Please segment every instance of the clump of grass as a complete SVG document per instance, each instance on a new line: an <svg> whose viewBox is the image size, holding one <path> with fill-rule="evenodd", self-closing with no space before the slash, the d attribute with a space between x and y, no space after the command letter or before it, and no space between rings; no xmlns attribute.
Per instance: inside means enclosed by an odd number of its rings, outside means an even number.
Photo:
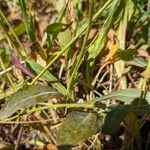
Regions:
<svg viewBox="0 0 150 150"><path fill-rule="evenodd" d="M46 147L48 142L53 146L66 144L75 145L81 149L100 149L108 144L109 147L114 146L118 149L130 149L134 148L141 149L143 144L147 150L149 147L149 138L141 139L141 134L145 131L144 125L148 122L149 112L149 75L150 71L149 48L149 1L137 1L129 0L123 1L119 0L95 1L94 0L84 1L55 0L51 2L45 1L29 1L20 0L12 2L2 2L0 13L0 77L0 95L1 103L8 101L2 108L0 113L4 114L5 120L1 120L2 130L8 130L5 125L9 123L12 128L14 123L21 130L16 138L11 130L12 134L17 141L16 147L12 141L13 146L16 150L21 145L25 145L26 140L30 147ZM29 99L27 95L23 95L26 91L27 86L34 89L34 84L38 85L51 87L61 95L49 100L44 97L42 102L40 96L34 91L29 94L29 98L34 97L28 107L25 100L22 105L23 100ZM85 126L85 130L89 130L89 134L81 134L81 141L75 144L70 135L75 136L72 132L74 130L78 133L83 128L78 128L77 122L73 122L72 117L76 120L80 120L79 125ZM117 137L117 141L121 135L123 139L117 146L116 141L111 145L111 139L105 144L106 134L108 134L114 139L112 135L122 128L125 130ZM15 109L14 114L6 115L6 108L9 106ZM39 135L34 139L37 143L37 145L29 138L35 134ZM86 117L86 124L82 123L80 116ZM21 106L26 111L18 109L15 104ZM67 123L59 125L65 117ZM14 95L22 96L20 102ZM11 3L15 5L16 9L11 10ZM100 131L92 130L92 127L100 128ZM94 124L89 124L88 120L93 119ZM38 122L37 127L29 126ZM37 102L32 103L35 97L37 97ZM131 103L137 99L141 99L135 103ZM19 24L14 24L14 22L19 20ZM6 11L3 7L8 6ZM77 113L70 113L71 111L75 111ZM60 137L55 136L57 132ZM39 89L39 92L46 92ZM65 116L69 114L70 118ZM23 137L25 133L27 138ZM47 100L46 104L43 100ZM70 123L67 128L68 121ZM35 128L40 132L36 132ZM100 134L104 137L99 137ZM3 141L7 140L4 137ZM31 130L35 133L29 132ZM19 89L22 89L22 93ZM68 140L62 140L63 138Z"/></svg>

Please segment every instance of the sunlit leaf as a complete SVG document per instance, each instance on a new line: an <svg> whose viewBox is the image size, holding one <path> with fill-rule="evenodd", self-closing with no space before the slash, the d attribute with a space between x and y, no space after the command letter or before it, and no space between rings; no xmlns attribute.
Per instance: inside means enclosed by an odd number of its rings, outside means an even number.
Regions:
<svg viewBox="0 0 150 150"><path fill-rule="evenodd" d="M58 23L54 23L50 25L49 25L46 29L45 31L50 34L58 34L58 33L66 30L71 24L72 23L68 24Z"/></svg>
<svg viewBox="0 0 150 150"><path fill-rule="evenodd" d="M116 53L119 48L119 43L115 42L117 43L114 43L110 41L107 43L107 44L109 48L109 52L106 57L105 60L105 62L113 58L113 57Z"/></svg>
<svg viewBox="0 0 150 150"><path fill-rule="evenodd" d="M93 64L95 60L95 59L102 50L105 44L107 36L107 34L110 29L113 22L114 16L117 11L118 11L119 7L118 6L122 3L120 3L121 1L120 0L116 0L115 2L114 0L112 4L111 2L111 6L109 8L108 13L109 11L108 16L104 25L100 31L97 39L94 43L95 46L94 47L89 49L89 55L88 60L91 61L90 65L94 65Z"/></svg>
<svg viewBox="0 0 150 150"><path fill-rule="evenodd" d="M143 58L136 57L135 59L134 57L134 59L130 61L126 61L126 64L131 65L137 66L143 68L145 68L147 65L147 61Z"/></svg>
<svg viewBox="0 0 150 150"><path fill-rule="evenodd" d="M32 106L42 102L50 100L49 99L49 98L58 96L60 94L53 89L49 87L45 86L38 85L34 85L27 88L22 89L15 93L4 105L0 111L0 120L1 120L5 119L9 117L13 114L18 110L22 108L28 108Z"/></svg>
<svg viewBox="0 0 150 150"><path fill-rule="evenodd" d="M61 32L58 36L58 40L62 49L63 48L68 44L66 43L69 43L71 39L71 33L69 29L65 30L67 31Z"/></svg>
<svg viewBox="0 0 150 150"><path fill-rule="evenodd" d="M100 101L109 99L113 99L121 101L125 103L125 104L129 104L131 103L138 98L140 98L141 94L141 90L136 88L130 88L128 89L122 90L111 92L111 93L98 98L95 100ZM147 92L146 94L146 98L145 96L146 101L150 104L150 92Z"/></svg>
<svg viewBox="0 0 150 150"><path fill-rule="evenodd" d="M90 113L86 112L75 111L75 112L70 113L66 118L62 125L61 126L57 136L58 138L57 140L59 145L72 145L76 144L93 135L94 134L98 133L100 131L102 124L102 120L98 115L94 113Z"/></svg>

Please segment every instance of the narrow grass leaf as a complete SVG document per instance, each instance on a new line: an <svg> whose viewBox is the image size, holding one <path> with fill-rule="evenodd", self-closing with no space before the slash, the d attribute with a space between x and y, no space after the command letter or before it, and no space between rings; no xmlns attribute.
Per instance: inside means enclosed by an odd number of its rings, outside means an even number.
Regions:
<svg viewBox="0 0 150 150"><path fill-rule="evenodd" d="M51 83L52 87L56 89L57 91L65 96L67 94L66 89L59 81L59 80L48 71L46 71L41 77L42 79L46 81ZM33 61L27 61L27 62L31 68L35 71L36 74L39 74L44 68L39 64Z"/></svg>
<svg viewBox="0 0 150 150"><path fill-rule="evenodd" d="M36 40L35 29L32 16L30 15L32 14L27 14L26 7L26 1L24 0L18 0L22 13L25 25L26 29L27 32L32 42L34 42Z"/></svg>
<svg viewBox="0 0 150 150"><path fill-rule="evenodd" d="M38 85L34 85L27 88L22 89L17 92L10 98L8 102L6 102L0 111L0 120L2 120L6 119L16 112L18 110L22 108L28 108L39 103L44 102L49 100L49 98L55 97L59 95L55 90L49 87L45 86Z"/></svg>
<svg viewBox="0 0 150 150"><path fill-rule="evenodd" d="M105 44L107 36L107 34L113 23L114 17L115 19L114 15L116 11L117 11L119 7L118 7L120 4L120 0L116 0L112 2L109 9L109 13L105 23L100 32L99 33L98 37L95 42L94 44L94 48L93 46L93 44L91 48L89 48L89 55L88 59L90 62L90 66L92 66L94 64L95 60L95 59L101 51L103 48Z"/></svg>

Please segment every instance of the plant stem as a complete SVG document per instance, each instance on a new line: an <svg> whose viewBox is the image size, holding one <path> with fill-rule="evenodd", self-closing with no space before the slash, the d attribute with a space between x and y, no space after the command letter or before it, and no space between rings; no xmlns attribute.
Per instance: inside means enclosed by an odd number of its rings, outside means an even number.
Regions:
<svg viewBox="0 0 150 150"><path fill-rule="evenodd" d="M0 11L0 15L3 20L4 18L4 20L10 29L12 33L16 39L16 40L20 46L23 51L24 49L21 43L13 29L9 23L1 10ZM22 57L23 57L23 56L22 55Z"/></svg>
<svg viewBox="0 0 150 150"><path fill-rule="evenodd" d="M46 106L35 108L30 109L32 110L27 110L27 112L25 113L29 114L34 113L34 112L46 109L50 109L51 107L51 109L62 108L84 108L88 109L90 108L94 108L94 102L96 101L89 103L72 103L58 104L46 104L45 102ZM17 115L4 120L0 121L0 124L7 123L5 122L10 121L17 118L21 117L21 116L25 114L20 114L22 115Z"/></svg>
<svg viewBox="0 0 150 150"><path fill-rule="evenodd" d="M78 57L77 56L77 60L73 68L72 74L71 74L69 86L67 90L69 90L72 85L72 84L75 80L77 76L77 73L82 61L84 56L84 52L87 42L91 27L92 23L92 17L94 4L93 0L89 0L90 4L89 11L89 15L88 24L85 36L83 42L81 49L81 50Z"/></svg>
<svg viewBox="0 0 150 150"><path fill-rule="evenodd" d="M9 81L13 88L16 93L17 89L10 76L8 72L6 72L6 75ZM0 63L3 70L6 71L6 69L3 61L1 57L0 58Z"/></svg>

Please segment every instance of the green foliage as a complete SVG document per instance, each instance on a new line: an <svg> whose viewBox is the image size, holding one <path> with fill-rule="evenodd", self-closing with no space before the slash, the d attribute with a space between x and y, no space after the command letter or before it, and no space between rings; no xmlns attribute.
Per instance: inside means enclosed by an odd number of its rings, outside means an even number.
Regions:
<svg viewBox="0 0 150 150"><path fill-rule="evenodd" d="M41 77L42 79L48 82L50 82L53 87L54 88L60 93L64 95L65 96L67 94L66 89L59 81L59 80L48 71L46 71ZM43 71L43 67L39 64L33 61L29 61L27 62L29 65L33 70L37 74L41 72L42 69Z"/></svg>
<svg viewBox="0 0 150 150"><path fill-rule="evenodd" d="M133 60L127 61L126 62L127 65L131 65L139 67L144 68L147 66L147 61L145 59L141 58L134 58Z"/></svg>
<svg viewBox="0 0 150 150"><path fill-rule="evenodd" d="M34 42L36 39L35 30L33 18L31 15L32 14L27 14L26 8L26 4L25 0L18 0L22 13L24 21L25 27L26 27L26 31L28 34L32 42Z"/></svg>
<svg viewBox="0 0 150 150"><path fill-rule="evenodd" d="M103 131L102 132L106 134L113 134L117 133L118 129L119 131L119 127L121 123L121 121L122 123L129 113L135 113L136 115L145 114L149 113L150 107L150 105L124 105L122 106L117 107L113 108L110 112L108 112L104 122L103 129Z"/></svg>
<svg viewBox="0 0 150 150"><path fill-rule="evenodd" d="M96 101L101 101L109 99L113 99L118 100L125 103L126 104L130 104L136 99L141 97L141 95L142 91L140 89L134 88L128 88L130 89L121 90L112 92L109 94L103 96L96 99ZM148 104L149 103L150 105L150 92L147 92L145 98Z"/></svg>
<svg viewBox="0 0 150 150"><path fill-rule="evenodd" d="M70 27L72 23L68 24L58 23L54 23L50 25L45 29L47 30L45 30L48 35L48 40L50 47L52 46L54 41L57 37L59 33L65 31L68 27L69 29L69 25Z"/></svg>
<svg viewBox="0 0 150 150"><path fill-rule="evenodd" d="M40 134L44 135L45 143L57 143L60 149L71 149L72 146L76 145L83 149L96 149L100 147L100 143L101 137L94 135L98 133L109 134L116 134L120 127L124 127L126 137L123 141L122 149L129 149L140 141L140 129L146 121L145 116L149 116L150 104L150 87L149 83L150 73L150 60L149 56L150 32L149 24L150 8L150 3L146 0L128 0L124 1L120 0L104 0L100 1L96 0L91 0L87 1L83 0L61 1L63 0L45 1L33 1L17 0L16 3L17 9L10 9L10 5L11 1L8 2L9 10L0 9L0 76L3 76L0 80L0 104L5 102L0 111L0 124L12 123L11 121L25 121L28 125L28 121L21 117L25 114L30 114L42 110L41 114L35 114L36 121L40 121ZM135 128L137 132L134 134L130 127ZM51 121L45 125L42 121L46 120ZM26 74L24 70L30 71L32 75ZM13 21L14 14L19 15ZM52 97L56 97L51 101L47 101ZM38 107L29 108L38 104ZM23 109L21 115L18 113ZM66 120L61 123L62 118ZM31 118L30 124L34 122ZM29 88L24 88L26 84ZM58 95L62 99L57 99ZM55 135L57 131L57 141ZM58 128L60 122L60 128Z"/></svg>
<svg viewBox="0 0 150 150"><path fill-rule="evenodd" d="M28 108L42 102L48 101L49 99L58 95L58 92L49 87L37 85L34 85L27 88L23 89L22 89L17 92L12 96L11 97L8 101L3 107L0 111L0 120L2 120L6 119L16 112L18 110L24 108Z"/></svg>
<svg viewBox="0 0 150 150"><path fill-rule="evenodd" d="M0 57L4 63L5 67L7 68L10 64L11 58L11 54L9 50L5 49L0 49Z"/></svg>
<svg viewBox="0 0 150 150"><path fill-rule="evenodd" d="M87 138L99 132L102 126L102 118L101 118L95 113L82 112L78 111L73 111L75 112L71 112L66 118L66 119L61 126L60 130L59 131L57 136L58 138L58 145L73 145L77 144Z"/></svg>

